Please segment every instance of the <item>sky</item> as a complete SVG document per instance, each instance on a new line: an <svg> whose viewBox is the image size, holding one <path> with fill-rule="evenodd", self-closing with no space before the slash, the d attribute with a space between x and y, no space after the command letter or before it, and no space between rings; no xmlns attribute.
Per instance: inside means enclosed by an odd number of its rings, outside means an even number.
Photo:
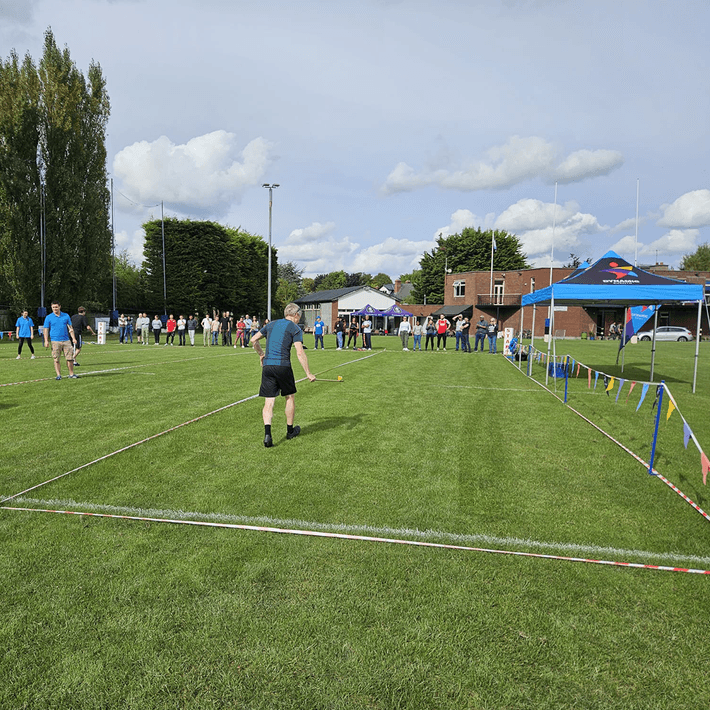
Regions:
<svg viewBox="0 0 710 710"><path fill-rule="evenodd" d="M272 240L281 261L293 261L310 277L337 270L388 274L394 279L417 268L422 254L435 248L437 236L459 233L465 227L504 229L518 236L531 266L565 265L573 254L583 260L600 258L609 248L638 265L662 262L677 268L682 257L710 239L710 42L710 4L705 0L674 2L623 0L297 0L0 0L0 54L41 57L44 31L50 26L60 47L67 46L77 67L86 74L92 60L101 65L112 104L107 136L108 170L113 182L115 244L138 264L142 261L143 221L161 216L207 219L269 237L269 193L261 185L273 183Z"/></svg>

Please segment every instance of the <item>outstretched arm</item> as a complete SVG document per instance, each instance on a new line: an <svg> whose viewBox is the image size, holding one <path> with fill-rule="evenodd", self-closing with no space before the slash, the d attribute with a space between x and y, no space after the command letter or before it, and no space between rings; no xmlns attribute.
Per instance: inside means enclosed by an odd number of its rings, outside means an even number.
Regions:
<svg viewBox="0 0 710 710"><path fill-rule="evenodd" d="M303 348L303 344L300 342L295 342L294 345L300 363L304 370L307 377L311 382L316 380L316 376L310 372L309 366L306 354Z"/></svg>

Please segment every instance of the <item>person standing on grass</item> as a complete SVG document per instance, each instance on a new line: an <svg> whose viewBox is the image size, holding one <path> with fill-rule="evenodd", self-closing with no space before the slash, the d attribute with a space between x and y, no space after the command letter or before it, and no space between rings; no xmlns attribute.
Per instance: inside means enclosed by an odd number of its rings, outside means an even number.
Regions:
<svg viewBox="0 0 710 710"><path fill-rule="evenodd" d="M173 314L170 314L169 318L166 324L167 333L165 346L169 345L174 346L174 341L175 333L177 326L177 322L175 319Z"/></svg>
<svg viewBox="0 0 710 710"><path fill-rule="evenodd" d="M287 428L287 440L297 437L301 430L299 426L294 426L296 385L290 359L291 346L295 347L297 356L310 382L315 381L316 377L310 371L306 354L303 347L303 334L298 324L301 317L301 309L296 303L289 303L284 310L284 318L270 322L252 336L251 344L259 355L262 371L262 376L259 396L265 398L262 414L265 432L263 445L268 448L273 446L271 427L275 400L279 394L286 398L285 409ZM262 348L260 342L261 338L266 338L266 352Z"/></svg>
<svg viewBox="0 0 710 710"><path fill-rule="evenodd" d="M128 322L125 314L121 314L118 319L119 333L119 344L123 344L126 336L126 331Z"/></svg>
<svg viewBox="0 0 710 710"><path fill-rule="evenodd" d="M177 321L177 330L179 341L179 346L185 346L186 342L186 330L187 322L182 314L180 314Z"/></svg>
<svg viewBox="0 0 710 710"><path fill-rule="evenodd" d="M73 379L79 378L74 373L74 349L76 342L71 320L68 314L61 312L61 305L57 302L51 302L52 313L48 314L43 324L44 347L48 348L51 340L53 357L56 374L56 380L61 380L60 355L64 354L69 372L69 377Z"/></svg>
<svg viewBox="0 0 710 710"><path fill-rule="evenodd" d="M478 351L480 343L480 351L483 352L486 338L487 334L487 325L485 319L483 315L481 315L475 329L475 333L474 352Z"/></svg>
<svg viewBox="0 0 710 710"><path fill-rule="evenodd" d="M75 339L74 366L77 367L80 365L77 359L81 351L83 340L82 335L85 328L90 331L92 335L96 335L95 331L90 327L85 315L85 309L82 305L78 309L78 313L71 317L71 321L74 331Z"/></svg>
<svg viewBox="0 0 710 710"><path fill-rule="evenodd" d="M144 346L148 345L149 333L151 323L148 317L146 311L142 315L141 335L142 343Z"/></svg>
<svg viewBox="0 0 710 710"><path fill-rule="evenodd" d="M205 313L204 317L201 322L201 325L203 329L203 346L207 346L211 345L211 335L212 321L208 313Z"/></svg>
<svg viewBox="0 0 710 710"><path fill-rule="evenodd" d="M230 335L230 320L228 311L224 311L220 320L220 331L222 335L222 346L226 346L229 345Z"/></svg>
<svg viewBox="0 0 710 710"><path fill-rule="evenodd" d="M323 337L324 329L324 324L320 316L317 316L314 325L314 330L315 344L314 349L317 350L320 341L321 349L324 349Z"/></svg>
<svg viewBox="0 0 710 710"><path fill-rule="evenodd" d="M403 318L400 323L398 333L401 339L402 343L402 351L408 351L408 343L411 331L411 326L407 318Z"/></svg>
<svg viewBox="0 0 710 710"><path fill-rule="evenodd" d="M491 318L487 329L487 333L489 341L489 354L497 354L497 343L498 327L497 322L495 318Z"/></svg>
<svg viewBox="0 0 710 710"><path fill-rule="evenodd" d="M352 343L354 343L353 347L356 348L357 346L358 329L358 324L357 319L351 319L348 328L348 340L345 349L348 349Z"/></svg>
<svg viewBox="0 0 710 710"><path fill-rule="evenodd" d="M339 316L336 322L334 330L335 330L337 347L336 346L336 350L342 350L344 345L344 339L345 327L343 319Z"/></svg>
<svg viewBox="0 0 710 710"><path fill-rule="evenodd" d="M470 320L466 317L463 318L461 330L462 336L462 348L463 352L471 353L470 338Z"/></svg>
<svg viewBox="0 0 710 710"><path fill-rule="evenodd" d="M439 350L443 339L443 351L446 351L446 345L447 335L450 323L443 315L436 321L437 345L437 351Z"/></svg>
<svg viewBox="0 0 710 710"><path fill-rule="evenodd" d="M160 336L162 328L162 322L158 315L155 315L153 320L151 324L154 336L154 345L160 345Z"/></svg>
<svg viewBox="0 0 710 710"><path fill-rule="evenodd" d="M362 329L363 349L367 350L371 350L371 344L372 322L369 317L370 316L365 316L362 322Z"/></svg>
<svg viewBox="0 0 710 710"><path fill-rule="evenodd" d="M16 359L21 359L21 354L24 343L26 342L31 352L31 359L35 359L34 349L32 344L32 340L34 336L34 324L31 318L30 318L27 310L23 310L21 315L16 322L16 337L18 341L18 354Z"/></svg>
<svg viewBox="0 0 710 710"><path fill-rule="evenodd" d="M195 336L195 332L197 327L197 318L193 315L189 315L187 323L187 329L191 347L194 347Z"/></svg>
<svg viewBox="0 0 710 710"><path fill-rule="evenodd" d="M425 326L425 332L426 336L425 341L425 351L428 350L430 344L432 352L434 351L434 343L436 332L436 325L434 321L432 316L428 316Z"/></svg>
<svg viewBox="0 0 710 710"><path fill-rule="evenodd" d="M417 348L421 353L421 339L422 335L423 327L415 318L415 321L412 329L414 341L413 346L413 351L417 351Z"/></svg>
<svg viewBox="0 0 710 710"><path fill-rule="evenodd" d="M460 314L454 318L455 322L455 350L459 351L460 347L462 350L462 338L463 316Z"/></svg>
<svg viewBox="0 0 710 710"><path fill-rule="evenodd" d="M219 345L219 333L221 328L221 324L219 314L215 313L212 320L212 340L211 345L215 346Z"/></svg>

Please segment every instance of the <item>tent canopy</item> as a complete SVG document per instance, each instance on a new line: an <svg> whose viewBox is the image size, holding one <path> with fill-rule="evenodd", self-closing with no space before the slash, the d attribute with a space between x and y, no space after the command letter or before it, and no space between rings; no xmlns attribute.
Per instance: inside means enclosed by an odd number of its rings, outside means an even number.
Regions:
<svg viewBox="0 0 710 710"><path fill-rule="evenodd" d="M354 311L349 315L354 316L381 316L385 315L383 312L375 308L369 304L368 304L358 311Z"/></svg>
<svg viewBox="0 0 710 710"><path fill-rule="evenodd" d="M394 303L390 308L386 310L381 312L381 315L391 317L410 317L414 315L412 313L405 310L400 306Z"/></svg>
<svg viewBox="0 0 710 710"><path fill-rule="evenodd" d="M697 302L703 299L703 288L701 284L690 284L653 274L633 266L613 251L609 251L594 264L585 269L579 268L569 276L544 289L523 296L522 303L523 307L530 305L549 305L553 300L555 305L602 305L625 306Z"/></svg>

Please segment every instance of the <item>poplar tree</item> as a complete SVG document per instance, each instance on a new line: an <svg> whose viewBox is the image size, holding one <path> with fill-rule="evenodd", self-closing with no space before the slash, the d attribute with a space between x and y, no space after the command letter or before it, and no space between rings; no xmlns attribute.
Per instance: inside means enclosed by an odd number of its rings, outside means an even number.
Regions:
<svg viewBox="0 0 710 710"><path fill-rule="evenodd" d="M0 262L13 305L17 307L47 306L50 300L59 300L68 311L82 302L98 307L110 288L110 261L109 194L107 182L105 136L110 110L109 98L100 65L92 61L85 78L72 61L68 48L58 50L52 31L48 29L45 35L43 55L37 68L28 54L21 64L14 51L6 62L0 62ZM41 304L42 261L40 219L45 224L45 303Z"/></svg>

